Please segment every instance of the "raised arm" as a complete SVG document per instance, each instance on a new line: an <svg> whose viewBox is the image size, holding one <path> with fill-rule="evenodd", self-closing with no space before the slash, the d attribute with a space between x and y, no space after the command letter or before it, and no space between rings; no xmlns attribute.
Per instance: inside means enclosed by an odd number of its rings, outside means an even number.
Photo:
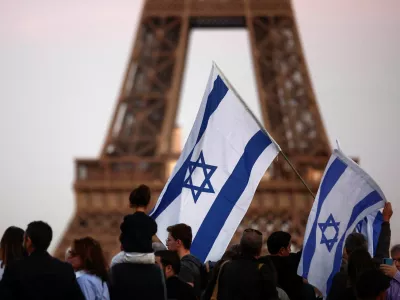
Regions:
<svg viewBox="0 0 400 300"><path fill-rule="evenodd" d="M384 258L390 257L389 252L391 237L390 220L393 214L392 206L390 202L386 202L383 211L383 222L381 226L381 231L379 237L377 246L376 251L374 257L377 260L381 260Z"/></svg>

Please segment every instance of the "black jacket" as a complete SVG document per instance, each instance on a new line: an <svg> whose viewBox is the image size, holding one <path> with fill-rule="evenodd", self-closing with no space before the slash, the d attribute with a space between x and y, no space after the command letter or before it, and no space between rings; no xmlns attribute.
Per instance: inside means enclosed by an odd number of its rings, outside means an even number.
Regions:
<svg viewBox="0 0 400 300"><path fill-rule="evenodd" d="M302 293L303 287L303 280L301 276L297 275L297 270L298 266L301 256L301 252L296 253L292 253L288 256L283 257L279 256L266 256L259 259L260 262L265 262L266 259L270 259L274 266L277 273L277 286L284 290L287 294L291 300L303 299Z"/></svg>
<svg viewBox="0 0 400 300"><path fill-rule="evenodd" d="M167 296L168 300L196 300L196 298L193 287L179 279L177 276L169 277L166 281L167 292Z"/></svg>
<svg viewBox="0 0 400 300"><path fill-rule="evenodd" d="M112 300L129 300L133 299L138 300L166 300L166 291L164 277L161 270L157 265L153 264L120 263L115 265L111 268L110 281L110 295Z"/></svg>
<svg viewBox="0 0 400 300"><path fill-rule="evenodd" d="M226 261L222 259L215 263L215 264L210 272L208 282L205 290L203 294L201 299L204 300L210 300L212 296L215 286L216 285L219 272L222 265L222 264Z"/></svg>
<svg viewBox="0 0 400 300"><path fill-rule="evenodd" d="M120 240L122 246L125 252L149 253L153 252L152 243L152 237L156 234L157 230L157 225L155 221L150 217L143 212L135 212L134 214L128 215L124 217L124 221L121 223L120 228L121 229Z"/></svg>
<svg viewBox="0 0 400 300"><path fill-rule="evenodd" d="M194 290L197 297L201 297L202 285L202 280L205 280L202 275L203 271L205 273L204 266L200 260L194 256L189 254L181 258L181 266L179 274L179 278L183 281L187 283L192 283L194 286Z"/></svg>
<svg viewBox="0 0 400 300"><path fill-rule="evenodd" d="M23 300L27 299L34 300L51 300L55 299L64 300L71 299L84 300L84 297L76 280L76 277L71 265L63 262L51 256L46 252L33 252L31 255L6 267L3 278L0 282L0 299L4 300L9 299L17 300L19 299Z"/></svg>
<svg viewBox="0 0 400 300"><path fill-rule="evenodd" d="M230 261L223 265L220 271L217 300L259 300L278 299L278 298L275 282L276 273L271 264L264 264L259 270L260 264L255 258L240 257L240 258Z"/></svg>

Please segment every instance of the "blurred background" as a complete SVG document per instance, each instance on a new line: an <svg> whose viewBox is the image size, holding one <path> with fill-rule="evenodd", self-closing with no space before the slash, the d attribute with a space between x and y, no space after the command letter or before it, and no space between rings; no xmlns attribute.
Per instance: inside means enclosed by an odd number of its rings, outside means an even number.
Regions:
<svg viewBox="0 0 400 300"><path fill-rule="evenodd" d="M24 228L32 220L43 219L53 227L55 238L52 246L53 250L73 215L75 203L72 187L74 176L74 157L98 157L105 138L131 50L143 2L139 0L87 1L27 0L0 0L0 134L1 138L0 159L0 235L10 224ZM328 0L293 0L300 35L321 114L332 146L336 138L340 140L342 149L349 155L358 157L362 166L380 185L389 201L393 202L395 216L400 213L400 200L398 172L400 165L400 105L398 100L400 92L400 1L396 0ZM247 32L243 30L195 30L191 33L177 121L182 130L182 144L188 136L204 91L212 61L216 62L252 109L260 117L256 87ZM392 223L392 242L400 242L400 218L395 217Z"/></svg>

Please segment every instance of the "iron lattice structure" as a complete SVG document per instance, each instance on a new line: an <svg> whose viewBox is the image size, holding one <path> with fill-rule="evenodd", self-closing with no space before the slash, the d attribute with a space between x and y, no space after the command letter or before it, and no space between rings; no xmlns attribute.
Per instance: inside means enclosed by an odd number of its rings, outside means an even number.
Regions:
<svg viewBox="0 0 400 300"><path fill-rule="evenodd" d="M100 157L96 159L76 161L76 177L74 188L76 196L77 210L56 252L56 256L63 257L65 250L74 238L84 235L91 235L102 243L108 258L119 250L119 225L124 215L130 212L128 205L128 193L140 183L148 184L153 190L153 202L156 200L169 175L169 164L178 158L179 152L174 147L173 136L189 35L192 28L248 28L261 110L265 126L284 150L313 190L317 190L320 178L330 154L330 148L312 88L290 0L146 0L135 41L110 127ZM308 214L313 200L284 160L280 159L269 169L260 184L250 208L232 241L237 241L244 227L250 226L261 230L266 238L272 231L283 229L292 233L294 246L301 246Z"/></svg>

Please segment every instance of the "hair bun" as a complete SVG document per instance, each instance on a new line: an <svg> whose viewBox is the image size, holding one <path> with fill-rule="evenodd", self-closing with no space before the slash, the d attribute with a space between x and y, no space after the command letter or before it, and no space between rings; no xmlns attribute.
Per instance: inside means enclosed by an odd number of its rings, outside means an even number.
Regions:
<svg viewBox="0 0 400 300"><path fill-rule="evenodd" d="M143 185L143 184L133 190L129 198L129 200L132 206L146 206L149 204L151 196L151 192L150 188L146 185Z"/></svg>
<svg viewBox="0 0 400 300"><path fill-rule="evenodd" d="M135 189L137 196L147 198L151 197L150 196L150 189L147 185L143 185L143 184L141 185Z"/></svg>

